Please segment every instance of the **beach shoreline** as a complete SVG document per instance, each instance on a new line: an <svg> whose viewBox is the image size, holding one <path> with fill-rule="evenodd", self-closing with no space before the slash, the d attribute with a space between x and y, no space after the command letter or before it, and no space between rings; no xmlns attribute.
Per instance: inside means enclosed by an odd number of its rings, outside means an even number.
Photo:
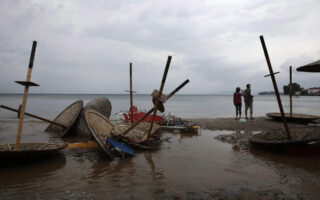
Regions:
<svg viewBox="0 0 320 200"><path fill-rule="evenodd" d="M270 166L264 167L266 161L260 161L252 156L248 148L248 139L251 135L260 131L264 131L277 128L283 128L282 122L274 121L266 117L257 117L252 120L248 120L245 122L241 122L233 118L205 118L187 119L196 123L201 127L199 137L212 138L211 134L215 134L215 139L232 145L226 147L230 149L233 154L238 154L243 160L242 164L236 166L241 168L224 169L223 172L228 173L226 170L231 170L230 175L236 170L235 180L241 174L249 173L240 167L250 164L264 169L263 174L269 170L278 170L277 165L281 166L280 171L275 174L280 173L278 181L271 181L269 187L262 187L263 184L255 189L249 187L243 182L239 182L242 188L238 191L228 187L216 188L210 189L209 185L205 190L185 191L186 196L191 196L195 199L227 199L231 200L240 199L260 199L264 200L275 199L281 199L285 200L294 199L317 199L318 193L316 189L318 184L316 178L312 180L316 185L311 188L303 188L303 191L310 190L312 194L298 194L288 189L289 185L300 186L300 184L308 184L309 178L314 176L313 170L319 169L317 167L303 166L304 160L300 157L296 164L296 160L288 162L278 161L276 156L274 161L280 163ZM35 139L44 141L49 140L55 141L61 139L51 134L41 134L48 123L31 119L27 119L24 124L24 131L23 136L24 141L32 141ZM0 120L0 138L2 143L10 142L14 142L16 131L18 124L18 120L14 119L10 120ZM149 198L156 199L164 199L168 198L175 199L184 199L180 194L173 194L166 190L163 194L156 194ZM77 162L72 165L72 160L77 159L76 154L71 153L71 150L65 150L67 161L63 164L69 167L81 165L82 164ZM171 142L163 142L163 148L159 151L178 152L173 149L172 151L166 149L175 147ZM294 177L298 178L305 177L307 172L307 179L299 182L294 179L287 180L287 175L293 171L295 171ZM155 164L164 161L163 159L157 160L156 155L151 162L154 170L159 168L164 170L164 168ZM204 129L221 132L217 136L217 132L208 132L211 135L201 134L201 132L206 132ZM302 170L296 171L296 167L291 167L292 163L298 166ZM298 125L294 123L289 123L289 128ZM90 192L90 189L85 187L84 192ZM104 167L101 173L109 170ZM211 141L210 143L217 145L219 143ZM212 166L215 170L219 171L219 167L215 168ZM61 194L56 194L52 197L57 197ZM86 155L85 150L80 153ZM102 165L109 165L102 161ZM20 169L13 170L14 173ZM266 159L263 155L261 159ZM54 159L51 164L55 164ZM113 175L118 176L118 172ZM92 153L87 152L88 156ZM133 161L128 160L129 164ZM140 160L139 164L144 163ZM320 124L319 120L315 122ZM219 166L219 163L214 164ZM277 184L279 181L282 184ZM44 181L46 179L44 174ZM77 193L75 195L82 195ZM141 155L145 154L141 152Z"/></svg>
<svg viewBox="0 0 320 200"><path fill-rule="evenodd" d="M248 119L244 122L241 122L231 117L227 117L225 118L181 118L184 120L190 121L195 123L200 126L201 129L206 129L214 131L220 130L233 131L266 131L272 129L284 128L282 121L276 121L270 118L266 117L256 117L252 120ZM28 125L33 123L33 126L39 125L40 126L47 126L48 123L33 119L26 119L24 123ZM0 131L6 128L6 124L11 124L18 123L18 119L12 119L8 120L0 120ZM305 125L307 124L292 123L288 123L289 128L298 125ZM316 120L311 123L316 124L320 124L320 120Z"/></svg>
<svg viewBox="0 0 320 200"><path fill-rule="evenodd" d="M266 131L271 129L284 128L283 124L281 121L277 121L270 119L272 118L264 117L257 117L252 120L249 119L244 122L239 122L241 121L234 119L236 118L204 118L186 119L188 120L197 123L200 127L204 129L208 129L214 131L219 130L240 131ZM304 125L302 124L292 123L288 123L289 128L293 126L300 125ZM315 120L314 123L319 124L320 124L320 120Z"/></svg>

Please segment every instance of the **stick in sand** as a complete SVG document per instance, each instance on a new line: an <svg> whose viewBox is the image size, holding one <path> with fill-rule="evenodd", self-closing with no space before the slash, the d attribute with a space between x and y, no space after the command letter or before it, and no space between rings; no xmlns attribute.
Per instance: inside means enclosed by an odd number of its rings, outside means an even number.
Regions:
<svg viewBox="0 0 320 200"><path fill-rule="evenodd" d="M133 92L132 87L132 63L130 63L130 76L129 74L130 78L130 107L131 113L130 111L131 117L131 118L130 122L133 123L133 101L132 90Z"/></svg>
<svg viewBox="0 0 320 200"><path fill-rule="evenodd" d="M155 107L155 106L149 110L145 115L138 120L122 134L124 135L126 134L136 126L147 117L154 111ZM189 80L188 79L186 80L173 91L167 96L167 100L169 99L177 92L182 88L188 83L189 83Z"/></svg>
<svg viewBox="0 0 320 200"><path fill-rule="evenodd" d="M280 96L277 85L274 75L270 60L269 58L268 51L267 51L263 36L260 36L260 39L263 49L267 63L271 77L274 88L278 103L280 111L284 126L288 139L289 140L291 140L291 136L289 130L286 120Z"/></svg>
<svg viewBox="0 0 320 200"><path fill-rule="evenodd" d="M35 54L37 43L38 42L34 41L33 42L29 64L27 76L25 84L24 94L22 104L21 110L19 123L16 140L15 150L18 150L20 145L21 132L22 132L24 117L27 100L28 93L29 89L31 76L32 70Z"/></svg>
<svg viewBox="0 0 320 200"><path fill-rule="evenodd" d="M289 94L290 92L290 116L292 119L292 88L293 90L292 85L292 66L290 66L290 71L289 69L290 73L290 89L289 87L290 91Z"/></svg>
<svg viewBox="0 0 320 200"><path fill-rule="evenodd" d="M160 96L161 98L162 93L165 83L168 71L170 66L171 60L171 58L173 57L169 56L168 57L164 73L162 79L160 88L158 96L156 100L156 101L154 109L152 118L148 134L149 136L151 133L155 117L157 113L159 102Z"/></svg>

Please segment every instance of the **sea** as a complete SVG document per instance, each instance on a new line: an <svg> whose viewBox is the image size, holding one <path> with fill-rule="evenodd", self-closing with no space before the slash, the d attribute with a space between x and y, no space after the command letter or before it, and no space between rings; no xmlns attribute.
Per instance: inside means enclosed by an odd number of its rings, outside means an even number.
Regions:
<svg viewBox="0 0 320 200"><path fill-rule="evenodd" d="M214 118L235 117L235 108L233 104L233 99L232 95L191 95L177 94L169 99L165 104L165 112L162 114L172 114L179 117L186 118ZM33 114L50 119L54 119L61 111L69 105L78 100L83 100L84 105L91 100L98 97L105 97L109 99L112 105L112 110L111 119L116 119L119 112L127 111L130 105L130 99L128 94L29 94L27 102L26 111ZM298 96L292 98L292 105L293 113L298 113L314 115L320 115L320 96ZM266 113L273 112L280 112L276 97L273 95L258 95L254 97L253 108L253 116L258 117L265 116ZM133 94L133 104L143 111L151 109L153 107L151 94ZM0 94L0 104L14 108L18 108L22 102L23 94ZM0 120L15 119L17 118L17 114L11 111L0 109ZM289 96L282 95L281 98L285 113L290 111L290 105ZM244 114L244 104L242 107L242 111Z"/></svg>

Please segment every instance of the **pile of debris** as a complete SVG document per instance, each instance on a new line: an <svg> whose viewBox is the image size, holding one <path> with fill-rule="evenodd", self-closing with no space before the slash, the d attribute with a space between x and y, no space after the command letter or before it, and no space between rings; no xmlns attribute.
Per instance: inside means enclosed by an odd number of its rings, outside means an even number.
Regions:
<svg viewBox="0 0 320 200"><path fill-rule="evenodd" d="M154 150L158 148L160 143L160 136L159 131L161 127L157 122L165 123L162 117L157 116L157 111L164 112L165 109L163 104L171 97L188 83L189 79L185 81L174 90L167 96L163 95L162 93L172 57L169 55L159 90L154 90L152 94L154 107L145 113L140 113L139 117L134 118L133 113L132 92L132 65L130 62L130 114L127 115L128 119L127 123L113 124L109 119L112 107L110 101L106 98L102 97L94 99L88 103L83 108L83 101L80 100L73 103L65 109L52 121L36 115L25 113L26 102L27 94L29 86L36 86L38 85L30 81L31 72L35 50L35 43L32 50L27 81L22 81L18 82L26 87L23 104L18 110L1 105L2 108L8 109L17 112L20 119L18 131L17 142L15 146L15 150L19 149L20 138L23 122L23 118L25 114L30 116L51 123L44 131L57 134L61 137L78 136L83 136L87 135L92 137L99 146L111 160L116 156L123 157L127 155L131 156L135 155L131 148L146 150ZM18 151L11 151L11 145L4 144L8 146L10 153L17 154ZM42 148L50 144L40 145ZM62 148L66 147L66 144L62 144ZM76 147L73 143L72 148ZM55 149L61 149L60 146ZM8 150L3 151L5 154Z"/></svg>

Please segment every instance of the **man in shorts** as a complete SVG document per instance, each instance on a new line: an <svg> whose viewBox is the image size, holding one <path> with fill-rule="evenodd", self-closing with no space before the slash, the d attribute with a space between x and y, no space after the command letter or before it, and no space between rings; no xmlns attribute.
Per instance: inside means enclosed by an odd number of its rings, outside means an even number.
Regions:
<svg viewBox="0 0 320 200"><path fill-rule="evenodd" d="M243 93L245 105L245 118L248 119L247 115L248 107L250 110L250 119L254 119L252 118L253 110L253 97L250 84L248 84L247 83L246 88Z"/></svg>

